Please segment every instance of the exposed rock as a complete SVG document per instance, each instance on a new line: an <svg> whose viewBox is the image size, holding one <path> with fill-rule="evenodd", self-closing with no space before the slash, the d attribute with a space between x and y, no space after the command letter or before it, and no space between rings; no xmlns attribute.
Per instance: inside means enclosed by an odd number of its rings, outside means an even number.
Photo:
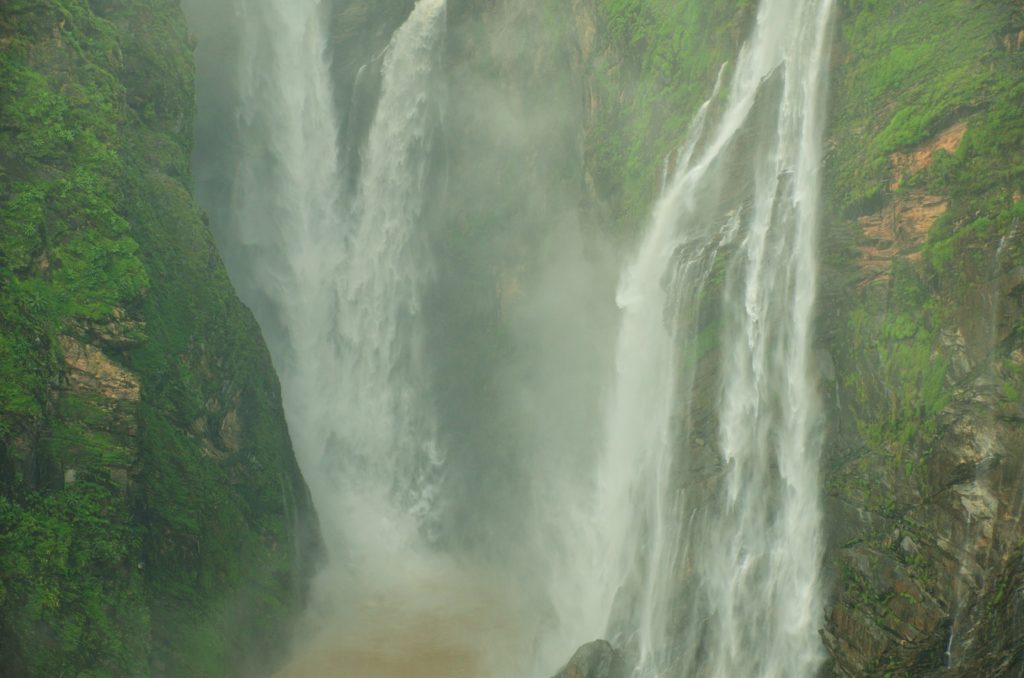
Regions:
<svg viewBox="0 0 1024 678"><path fill-rule="evenodd" d="M921 258L921 246L926 242L929 232L937 219L948 210L948 200L939 196L929 195L921 191L912 191L908 195L897 197L892 204L873 214L861 217L858 221L862 229L865 242L859 247L860 253L858 264L863 274L862 285L888 279L894 259L901 258L915 262Z"/></svg>
<svg viewBox="0 0 1024 678"><path fill-rule="evenodd" d="M1002 43L1006 50L1009 52L1021 51L1024 47L1024 30L1013 32L1003 36Z"/></svg>
<svg viewBox="0 0 1024 678"><path fill-rule="evenodd" d="M577 33L582 59L585 61L590 59L594 44L597 31L596 20L589 6L581 0L573 0L573 14L576 20L576 25Z"/></svg>
<svg viewBox="0 0 1024 678"><path fill-rule="evenodd" d="M141 345L145 340L145 334L146 322L139 320L129 319L123 309L115 308L113 312L113 320L106 323L90 323L87 329L89 337L104 347L121 350L135 347Z"/></svg>
<svg viewBox="0 0 1024 678"><path fill-rule="evenodd" d="M64 353L64 360L69 369L68 378L73 390L91 392L109 399L119 401L138 401L140 397L140 381L137 375L113 362L99 349L94 346L82 343L66 335L62 335L59 340Z"/></svg>
<svg viewBox="0 0 1024 678"><path fill-rule="evenodd" d="M968 128L966 122L958 122L908 152L895 152L890 155L891 173L889 190L895 194L880 211L858 218L863 235L858 264L863 276L862 285L888 280L894 259L901 258L911 262L921 260L921 250L933 225L949 208L949 200L945 197L929 194L921 190L912 190L906 193L898 192L906 179L919 173L932 165L939 150L952 154L960 147Z"/></svg>
<svg viewBox="0 0 1024 678"><path fill-rule="evenodd" d="M627 674L625 663L620 653L613 648L607 641L597 640L583 646L578 650L570 661L554 678L626 678Z"/></svg>
<svg viewBox="0 0 1024 678"><path fill-rule="evenodd" d="M242 428L237 409L232 409L226 415L222 421L220 428L220 438L223 444L231 454L237 454L241 448Z"/></svg>
<svg viewBox="0 0 1024 678"><path fill-rule="evenodd" d="M890 157L893 169L893 180L890 186L890 190L897 190L905 178L914 175L930 166L934 160L934 155L939 149L953 154L958 149L967 131L967 124L963 122L958 122L937 135L933 138L906 153L893 153Z"/></svg>

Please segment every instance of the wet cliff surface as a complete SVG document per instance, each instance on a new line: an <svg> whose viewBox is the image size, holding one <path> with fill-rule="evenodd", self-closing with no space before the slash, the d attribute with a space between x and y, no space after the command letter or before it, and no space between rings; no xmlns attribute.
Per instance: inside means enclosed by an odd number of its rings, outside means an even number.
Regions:
<svg viewBox="0 0 1024 678"><path fill-rule="evenodd" d="M0 9L0 362L0 675L217 675L266 671L287 646L288 621L300 608L319 540L307 491L295 464L280 404L277 380L253 319L234 295L201 213L192 200L189 167L193 108L191 43L177 2L14 2Z"/></svg>
<svg viewBox="0 0 1024 678"><path fill-rule="evenodd" d="M882 7L846 2L839 23L828 163L823 253L826 276L820 312L821 343L834 362L834 375L822 385L830 407L826 491L832 542L826 566L832 569L836 589L824 636L839 673L1002 675L1022 670L1019 571L1022 555L1021 381L1022 219L1024 77L1020 37L1024 14L1019 3L933 3L927 9L898 1ZM956 26L954 40L936 40L938 26Z"/></svg>

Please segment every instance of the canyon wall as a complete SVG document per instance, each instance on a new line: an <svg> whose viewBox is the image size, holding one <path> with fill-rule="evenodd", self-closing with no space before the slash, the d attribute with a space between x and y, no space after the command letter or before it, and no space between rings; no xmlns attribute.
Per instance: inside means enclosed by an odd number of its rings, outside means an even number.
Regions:
<svg viewBox="0 0 1024 678"><path fill-rule="evenodd" d="M276 378L258 328L233 291L192 190L193 46L177 3L170 0L6 0L0 4L0 616L0 675L50 675L86 671L116 675L213 675L263 673L280 660L320 549L316 519L293 457ZM822 494L828 543L823 566L828 599L821 626L830 675L1001 675L1020 670L1024 648L1024 529L1021 525L1024 400L1024 7L1019 0L837 0L826 147L815 360L826 420ZM532 463L575 450L550 470L569 473L603 432L584 426L600 395L594 370L608 361L616 265L638 239L698 107L724 77L757 16L754 0L450 0L445 55L445 100L429 177L438 200L425 208L428 239L443 263L424 305L446 444L455 461L488 449L487 466L446 480L452 505L488 507L451 516L438 541L497 553L489 534L524 535L533 523L517 511ZM413 3L338 0L330 5L330 49L347 164L357 167L378 98L381 54ZM722 471L716 440L721 275L712 274L699 317L689 456L677 463L679 487L697 497L711 494ZM577 318L540 304L554 282L589 308ZM561 444L537 455L525 421ZM543 374L557 369L575 385L562 393ZM569 240L581 259L560 259Z"/></svg>
<svg viewBox="0 0 1024 678"><path fill-rule="evenodd" d="M177 1L9 1L0 6L0 455L0 675L215 675L260 673L280 661L288 645L289 621L300 609L319 546L316 520L292 454L274 371L251 314L236 299L201 212L192 200L189 164L194 109L192 47Z"/></svg>

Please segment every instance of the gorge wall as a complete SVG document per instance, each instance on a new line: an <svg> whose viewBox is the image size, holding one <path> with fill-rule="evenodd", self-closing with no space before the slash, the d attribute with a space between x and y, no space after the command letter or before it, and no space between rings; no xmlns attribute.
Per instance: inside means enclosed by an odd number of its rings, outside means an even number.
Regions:
<svg viewBox="0 0 1024 678"><path fill-rule="evenodd" d="M230 30L219 39L203 31L236 21L228 3L192 3L210 25L191 24L199 46L200 125L193 127L193 42L174 0L0 0L0 675L251 675L280 665L320 549L317 521L293 456L274 371L255 320L236 298L205 218L191 197L189 156L196 136L196 174L214 230L226 219L231 155L240 142L222 143L234 113L227 105L238 47ZM821 487L826 542L822 578L827 601L820 620L825 675L1016 675L1024 666L1024 234L1024 2L1010 0L836 0L824 164L814 368L825 413ZM546 667L606 630L564 622L581 590L562 545L567 521L548 512L586 468L603 432L595 421L613 348L615 277L623 253L635 248L699 108L729 76L758 15L756 0L448 0L441 79L444 83L426 175L423 233L438 261L422 301L423 338L448 470L440 484L439 521L426 527L432 543L467 560L501 565L514 581L527 623L544 637ZM379 101L385 47L413 9L413 0L325 2L328 62L339 119L339 161L354 184ZM717 440L723 271L711 271L693 331L690 421L672 479L694 507L711 497L725 473ZM670 574L685 593L692 557ZM630 655L630 628L611 639Z"/></svg>
<svg viewBox="0 0 1024 678"><path fill-rule="evenodd" d="M192 200L189 166L194 106L192 48L179 5L168 1L10 0L0 7L0 675L249 675L279 663L287 647L290 619L301 609L320 541L307 490L295 463L280 404L278 382L252 316L235 297L202 214Z"/></svg>
<svg viewBox="0 0 1024 678"><path fill-rule="evenodd" d="M855 675L867 672L918 675L947 670L953 675L1008 675L1022 670L1020 573L1023 539L1021 520L1021 303L1024 131L1024 59L1018 38L1024 19L1021 3L931 3L927 9L911 3L852 3L844 7L834 88L827 189L824 296L820 312L821 342L834 362L826 481L832 541L828 562L837 586L824 637L840 673ZM954 27L949 41L935 41L939 27Z"/></svg>

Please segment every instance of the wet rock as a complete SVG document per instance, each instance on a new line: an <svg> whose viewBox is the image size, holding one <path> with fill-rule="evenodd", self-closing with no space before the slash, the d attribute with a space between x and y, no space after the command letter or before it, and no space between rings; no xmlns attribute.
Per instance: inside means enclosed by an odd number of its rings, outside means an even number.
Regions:
<svg viewBox="0 0 1024 678"><path fill-rule="evenodd" d="M627 674L625 663L620 653L613 648L607 641L597 640L581 647L569 662L554 678L626 678Z"/></svg>
<svg viewBox="0 0 1024 678"><path fill-rule="evenodd" d="M220 438L225 448L232 454L236 454L240 451L242 444L242 427L237 409L232 409L227 414L222 421L220 428Z"/></svg>

